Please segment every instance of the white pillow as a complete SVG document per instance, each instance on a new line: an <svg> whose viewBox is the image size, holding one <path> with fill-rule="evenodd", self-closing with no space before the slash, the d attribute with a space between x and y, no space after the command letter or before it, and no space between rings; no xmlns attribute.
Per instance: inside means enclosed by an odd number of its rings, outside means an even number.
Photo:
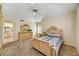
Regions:
<svg viewBox="0 0 79 59"><path fill-rule="evenodd" d="M48 36L53 36L53 33L48 33Z"/></svg>
<svg viewBox="0 0 79 59"><path fill-rule="evenodd" d="M61 35L56 33L54 33L53 36L61 37Z"/></svg>

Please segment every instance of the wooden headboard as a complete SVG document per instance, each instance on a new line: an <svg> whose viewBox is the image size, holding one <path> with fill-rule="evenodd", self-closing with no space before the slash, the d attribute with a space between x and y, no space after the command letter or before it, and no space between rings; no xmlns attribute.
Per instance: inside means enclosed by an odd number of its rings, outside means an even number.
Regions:
<svg viewBox="0 0 79 59"><path fill-rule="evenodd" d="M50 32L52 33L56 33L61 35L63 37L64 36L63 31L63 29L59 29L59 28L55 26L51 26L46 30L46 34Z"/></svg>

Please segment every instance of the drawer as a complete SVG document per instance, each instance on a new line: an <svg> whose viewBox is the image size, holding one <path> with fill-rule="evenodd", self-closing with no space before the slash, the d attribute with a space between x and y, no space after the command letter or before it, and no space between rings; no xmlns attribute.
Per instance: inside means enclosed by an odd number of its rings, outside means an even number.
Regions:
<svg viewBox="0 0 79 59"><path fill-rule="evenodd" d="M26 33L28 34L19 34L19 36L24 37L28 37L29 35L29 37L33 35L30 33Z"/></svg>
<svg viewBox="0 0 79 59"><path fill-rule="evenodd" d="M18 37L19 40L28 39L32 37L32 33L20 33L19 32Z"/></svg>

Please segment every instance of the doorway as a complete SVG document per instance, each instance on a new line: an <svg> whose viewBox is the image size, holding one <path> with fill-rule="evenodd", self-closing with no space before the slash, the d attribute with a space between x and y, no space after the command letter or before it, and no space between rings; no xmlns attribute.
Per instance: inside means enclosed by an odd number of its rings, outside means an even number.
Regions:
<svg viewBox="0 0 79 59"><path fill-rule="evenodd" d="M14 28L13 23L10 23L6 22L4 23L3 24L3 36L4 40L3 38L3 44L9 43L14 41L13 34L13 26Z"/></svg>

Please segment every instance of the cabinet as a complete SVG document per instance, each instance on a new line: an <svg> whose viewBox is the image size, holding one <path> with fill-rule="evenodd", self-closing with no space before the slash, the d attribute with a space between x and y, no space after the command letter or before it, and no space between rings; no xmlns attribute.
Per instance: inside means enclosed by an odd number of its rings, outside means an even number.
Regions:
<svg viewBox="0 0 79 59"><path fill-rule="evenodd" d="M22 24L20 27L20 32L18 34L18 40L23 40L32 38L32 33L33 35L31 28L30 30L30 26L27 24Z"/></svg>
<svg viewBox="0 0 79 59"><path fill-rule="evenodd" d="M22 41L20 40L31 39L32 37L32 32L19 32L18 35L18 40L19 40Z"/></svg>

